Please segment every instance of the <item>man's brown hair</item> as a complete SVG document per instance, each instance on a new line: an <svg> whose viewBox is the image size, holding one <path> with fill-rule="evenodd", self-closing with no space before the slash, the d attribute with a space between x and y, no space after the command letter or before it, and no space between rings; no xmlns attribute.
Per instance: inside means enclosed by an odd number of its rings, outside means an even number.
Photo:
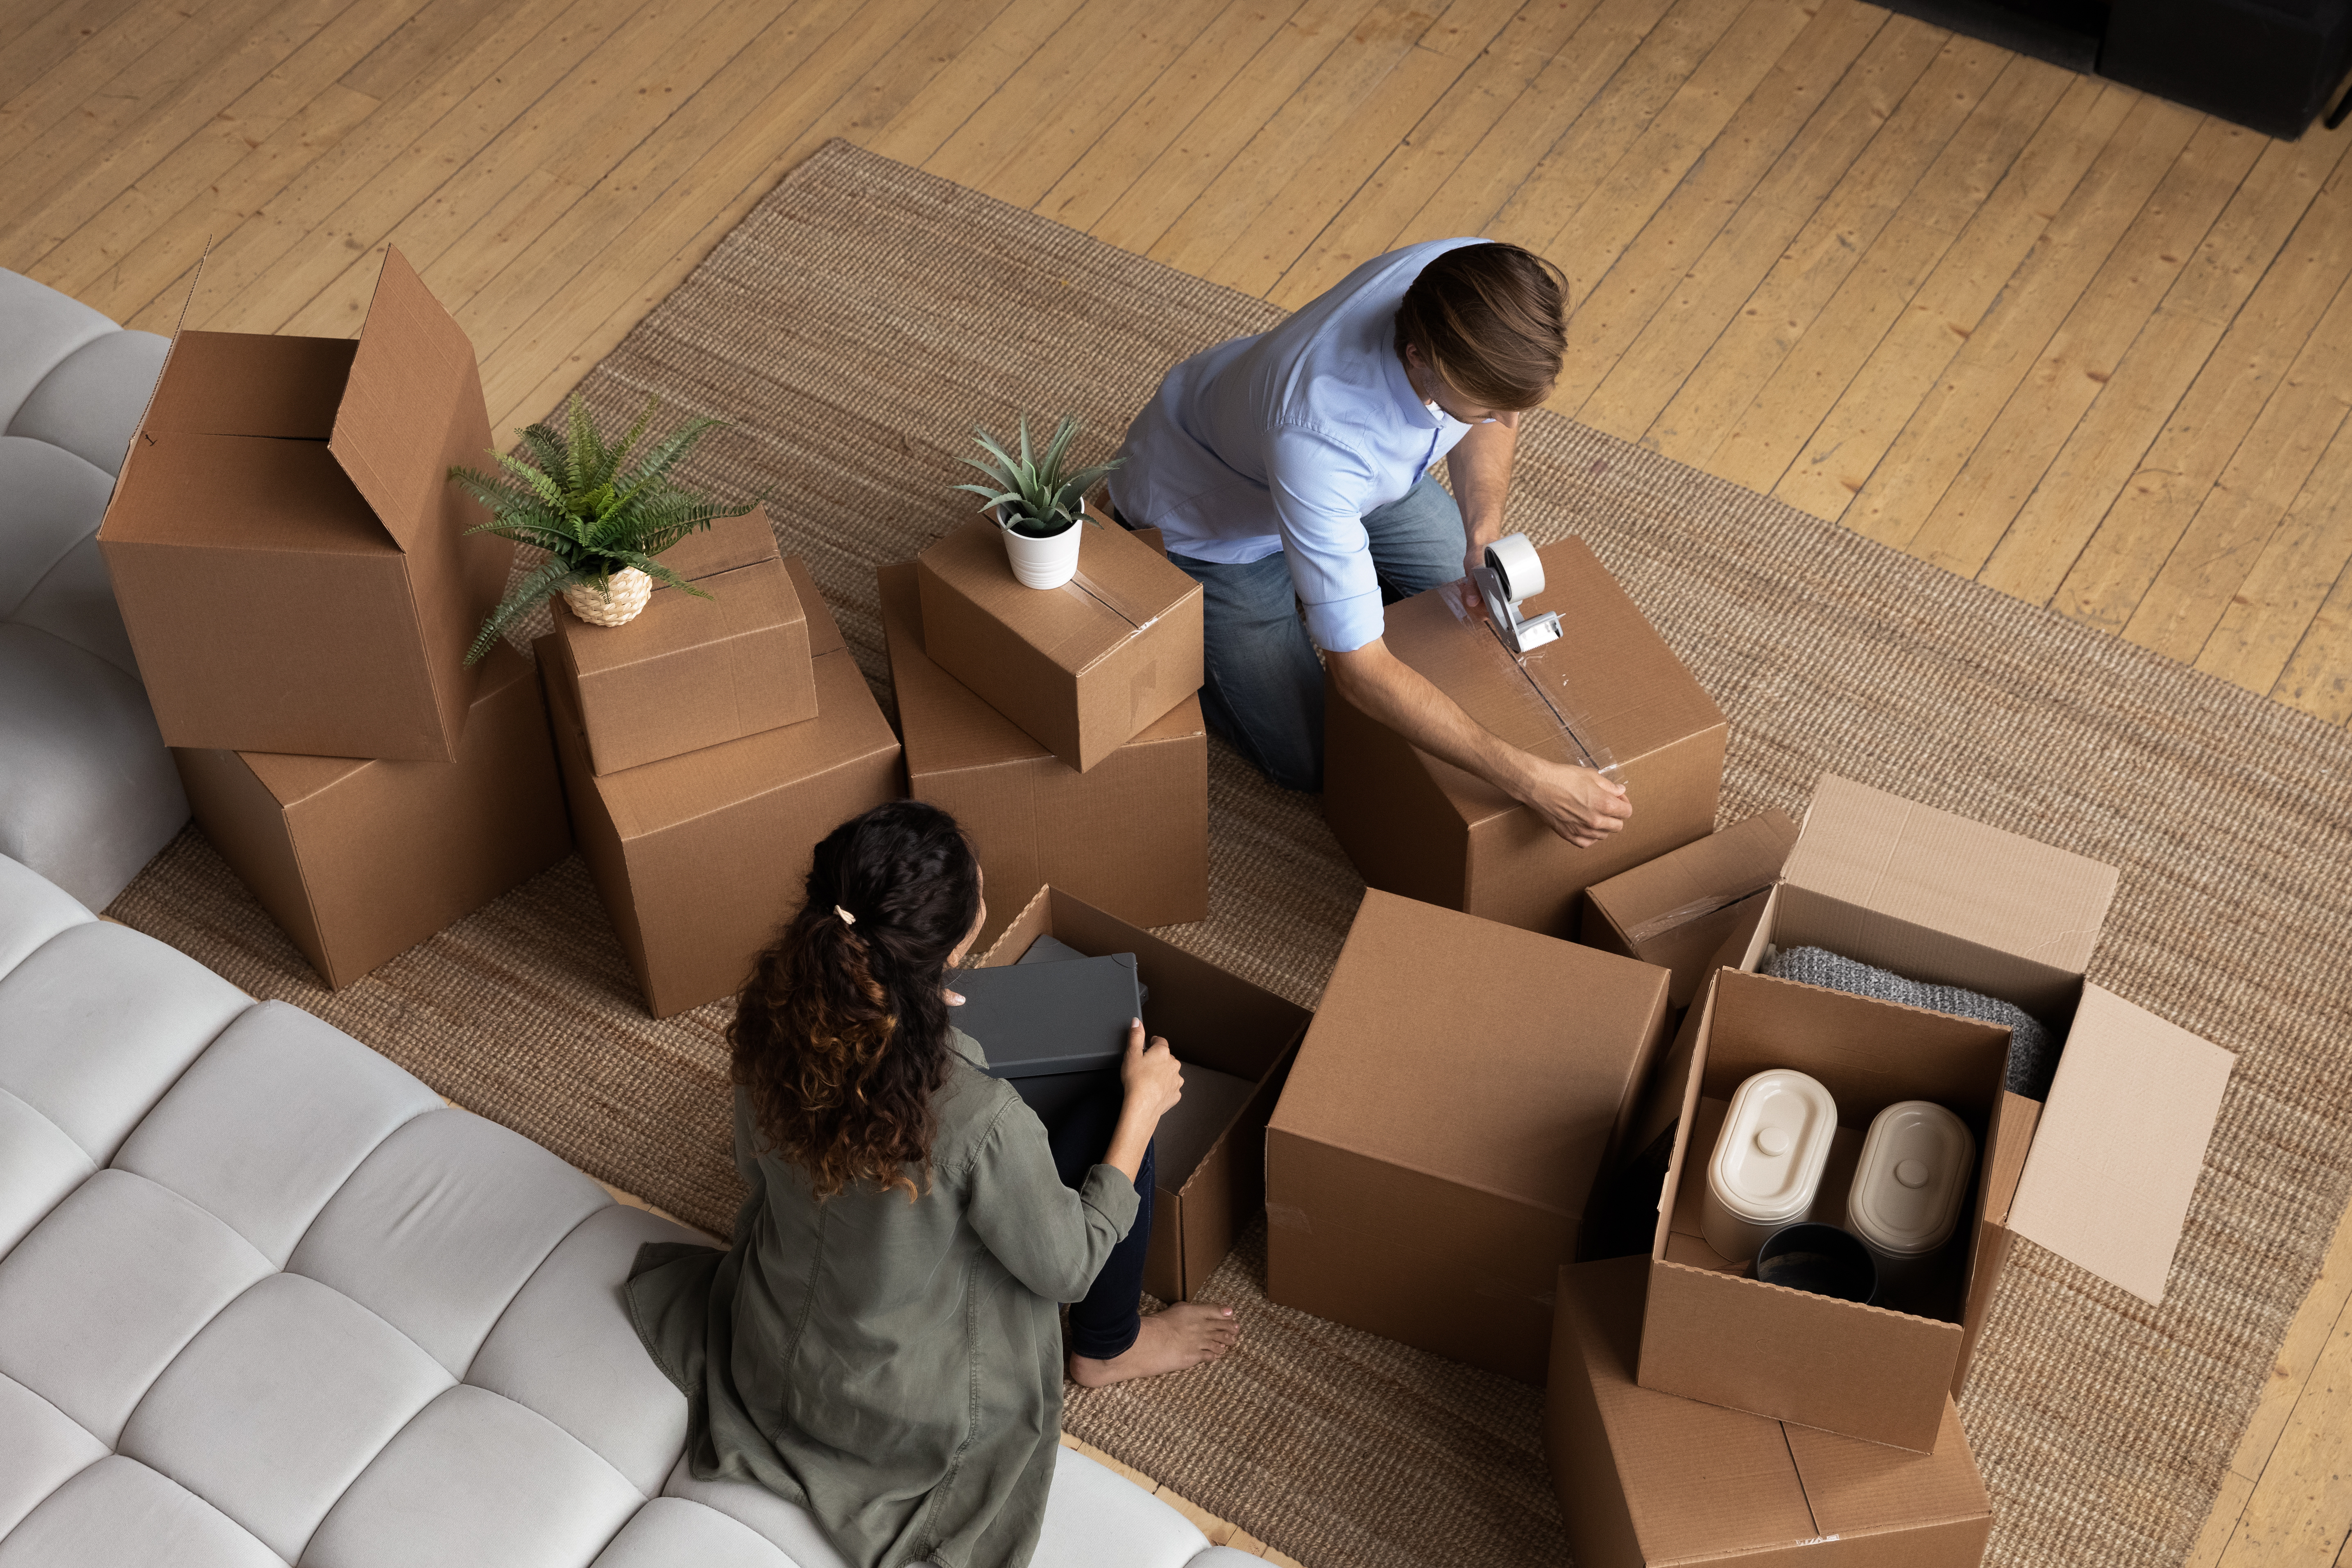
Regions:
<svg viewBox="0 0 2352 1568"><path fill-rule="evenodd" d="M1483 405L1503 410L1522 410L1537 405L1550 393L1559 374L1566 346L1567 282L1558 267L1513 244L1484 242L1446 251L1428 264L1410 286L1396 314L1395 344L1400 357L1411 344L1451 387Z"/></svg>

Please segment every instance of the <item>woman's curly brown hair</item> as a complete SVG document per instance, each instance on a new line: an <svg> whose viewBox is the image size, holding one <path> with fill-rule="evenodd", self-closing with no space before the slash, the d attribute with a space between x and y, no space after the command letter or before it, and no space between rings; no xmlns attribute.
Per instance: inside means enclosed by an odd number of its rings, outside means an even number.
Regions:
<svg viewBox="0 0 2352 1568"><path fill-rule="evenodd" d="M838 827L816 847L802 908L758 959L729 1030L734 1081L745 1089L761 1135L782 1155L806 1172L820 1199L864 1184L916 1196L928 1185L936 1121L930 1100L951 1066L950 1026L942 989L949 958L972 928L981 910L980 868L954 818L932 805L909 799L878 807Z"/></svg>

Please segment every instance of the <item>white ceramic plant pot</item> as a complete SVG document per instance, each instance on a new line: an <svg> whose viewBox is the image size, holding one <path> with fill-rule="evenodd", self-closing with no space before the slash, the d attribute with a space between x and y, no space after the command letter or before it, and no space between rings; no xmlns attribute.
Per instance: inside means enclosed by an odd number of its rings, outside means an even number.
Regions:
<svg viewBox="0 0 2352 1568"><path fill-rule="evenodd" d="M1076 573L1085 523L1083 519L1057 534L1044 539L1023 534L1004 526L1000 513L999 522L1012 568L1018 581L1030 588L1045 590L1056 589L1070 582Z"/></svg>
<svg viewBox="0 0 2352 1568"><path fill-rule="evenodd" d="M576 583L563 589L563 596L573 613L582 620L591 625L611 627L625 625L646 609L653 588L652 578L636 568L625 568L609 575L607 590L600 592L593 582Z"/></svg>

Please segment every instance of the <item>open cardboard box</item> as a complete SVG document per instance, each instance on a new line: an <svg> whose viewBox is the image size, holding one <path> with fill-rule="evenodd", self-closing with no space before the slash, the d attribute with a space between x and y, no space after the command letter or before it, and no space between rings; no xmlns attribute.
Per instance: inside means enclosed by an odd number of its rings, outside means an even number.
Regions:
<svg viewBox="0 0 2352 1568"><path fill-rule="evenodd" d="M1050 884L1137 926L1154 927L1199 921L1207 915L1207 738L1199 697L1192 693L1085 774L1071 768L939 666L924 649L915 564L908 563L878 569L880 610L889 657L911 795L949 810L964 827L1006 912L991 916L992 929L1027 891Z"/></svg>
<svg viewBox="0 0 2352 1568"><path fill-rule="evenodd" d="M1202 588L1147 542L1089 510L1078 525L1083 531L1076 578L1058 590L1028 589L1013 575L999 526L982 518L928 545L916 558L924 647L933 661L1076 771L1087 772L1198 692L1203 679L1203 596Z"/></svg>
<svg viewBox="0 0 2352 1568"><path fill-rule="evenodd" d="M1580 931L1582 942L1666 968L1674 974L1670 1000L1677 1009L1689 1005L1727 936L1760 910L1798 837L1798 826L1780 811L1768 808L1726 828L1588 888Z"/></svg>
<svg viewBox="0 0 2352 1568"><path fill-rule="evenodd" d="M344 987L567 855L572 840L541 689L529 661L501 642L486 658L457 762L387 761L180 748L172 753L197 822L224 858L331 989Z"/></svg>
<svg viewBox="0 0 2352 1568"><path fill-rule="evenodd" d="M798 904L814 845L842 822L900 795L899 746L803 563L794 556L784 561L807 616L820 710L818 718L609 774L596 774L588 758L582 721L562 679L549 674L551 634L533 645L541 663L575 834L654 1016L666 1017L735 993L749 976L752 961Z"/></svg>
<svg viewBox="0 0 2352 1568"><path fill-rule="evenodd" d="M1724 717L1580 540L1568 539L1541 548L1547 587L1527 608L1559 612L1563 636L1517 662L1483 619L1460 611L1456 584L1441 585L1386 609L1385 645L1504 741L1550 761L1616 767L1634 808L1629 823L1599 845L1580 849L1558 837L1528 809L1485 781L1422 752L1349 703L1327 679L1324 812L1336 836L1370 887L1561 938L1576 935L1579 894L1590 886L1709 834L1714 826L1728 730Z"/></svg>
<svg viewBox="0 0 2352 1568"><path fill-rule="evenodd" d="M1207 1281L1265 1200L1263 1132L1311 1017L1310 1012L1105 912L1057 887L1039 889L976 963L984 967L1016 962L1041 935L1050 935L1087 956L1132 952L1149 996L1144 1005L1147 1028L1167 1038L1180 1061L1249 1086L1245 1091L1214 1095L1188 1086L1182 1102L1162 1121L1157 1136L1155 1211L1144 1279L1144 1289L1164 1300L1187 1300Z"/></svg>
<svg viewBox="0 0 2352 1568"><path fill-rule="evenodd" d="M1621 1132L1660 1043L1667 1009L1665 972L1615 955L1372 889L1362 902L1267 1132L1268 1296L1276 1301L1531 1383L1546 1375L1556 1268L1574 1258L1590 1193Z"/></svg>
<svg viewBox="0 0 2352 1568"><path fill-rule="evenodd" d="M1664 1568L1735 1563L1748 1568L1971 1568L1981 1561L1992 1523L1992 1509L1951 1398L1944 1397L1932 1454L1916 1454L1647 1390L1635 1384L1633 1365L1646 1278L1641 1259L1624 1258L1560 1269L1545 1419L1546 1445L1567 1530L1579 1568Z"/></svg>
<svg viewBox="0 0 2352 1568"><path fill-rule="evenodd" d="M598 774L610 773L817 717L818 706L807 616L776 547L772 525L761 508L740 517L720 519L665 552L661 563L710 596L701 599L673 587L656 586L642 614L621 627L599 627L579 620L558 597L552 604L554 668L568 684L582 721L590 762Z"/></svg>
<svg viewBox="0 0 2352 1568"><path fill-rule="evenodd" d="M469 341L395 248L388 251L361 336L353 340L178 331L97 536L163 741L171 746L354 758L457 761L477 682L463 656L505 585L514 547L488 534L464 535L488 514L445 476L451 466L489 464L491 438L478 367Z"/></svg>

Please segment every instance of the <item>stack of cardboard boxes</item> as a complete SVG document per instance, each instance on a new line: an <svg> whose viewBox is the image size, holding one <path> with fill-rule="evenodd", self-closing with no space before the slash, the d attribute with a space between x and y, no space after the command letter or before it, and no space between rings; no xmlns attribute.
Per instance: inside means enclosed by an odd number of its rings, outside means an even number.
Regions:
<svg viewBox="0 0 2352 1568"><path fill-rule="evenodd" d="M330 986L342 987L561 858L571 845L543 710L528 662L503 646L472 669L462 656L506 581L513 548L488 535L464 536L485 514L444 479L451 464L481 462L491 438L471 344L396 250L390 253L358 341L180 331L100 530L100 542L156 718L206 835Z"/></svg>

